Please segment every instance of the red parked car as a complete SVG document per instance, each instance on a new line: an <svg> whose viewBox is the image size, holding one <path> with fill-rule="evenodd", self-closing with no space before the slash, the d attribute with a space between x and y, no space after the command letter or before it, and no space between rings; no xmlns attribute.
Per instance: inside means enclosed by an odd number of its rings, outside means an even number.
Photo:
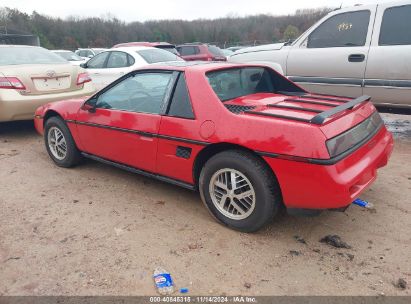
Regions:
<svg viewBox="0 0 411 304"><path fill-rule="evenodd" d="M177 46L177 50L182 58L187 61L226 61L227 59L221 49L214 45L203 44L199 43L190 43Z"/></svg>
<svg viewBox="0 0 411 304"><path fill-rule="evenodd" d="M70 167L78 164L82 156L194 190L198 189L205 204L213 215L227 226L243 231L256 231L271 220L282 205L292 210L339 209L347 207L375 180L378 168L386 165L393 147L393 139L367 96L354 99L308 93L267 66L212 63L182 62L167 66L152 66L129 73L86 100L80 99L51 103L38 109L35 116L35 126L39 133L44 134L45 145L51 158L60 167Z"/></svg>

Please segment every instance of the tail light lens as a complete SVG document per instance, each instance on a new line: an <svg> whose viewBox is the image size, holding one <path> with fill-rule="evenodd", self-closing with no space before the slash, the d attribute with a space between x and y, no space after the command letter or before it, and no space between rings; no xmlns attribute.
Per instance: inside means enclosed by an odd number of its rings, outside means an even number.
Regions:
<svg viewBox="0 0 411 304"><path fill-rule="evenodd" d="M383 122L378 112L374 112L370 117L361 123L347 131L331 139L326 142L327 148L331 157L337 156L349 150L355 146L360 145L367 139L375 135L383 124Z"/></svg>
<svg viewBox="0 0 411 304"><path fill-rule="evenodd" d="M25 90L26 88L24 85L18 78L14 77L0 77L0 88L3 89L8 89Z"/></svg>
<svg viewBox="0 0 411 304"><path fill-rule="evenodd" d="M91 81L91 79L88 73L80 73L77 78L77 85L81 85L83 84Z"/></svg>

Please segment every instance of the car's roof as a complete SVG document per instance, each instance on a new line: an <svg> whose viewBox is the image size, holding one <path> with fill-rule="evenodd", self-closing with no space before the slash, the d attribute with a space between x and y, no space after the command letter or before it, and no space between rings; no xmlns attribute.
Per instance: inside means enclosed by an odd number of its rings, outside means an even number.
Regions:
<svg viewBox="0 0 411 304"><path fill-rule="evenodd" d="M113 48L127 47L140 46L148 46L146 47L153 46L151 47L160 46L171 47L175 47L174 45L167 42L149 42L143 41L141 42L129 42L117 44L112 47Z"/></svg>
<svg viewBox="0 0 411 304"><path fill-rule="evenodd" d="M68 52L72 53L72 51L68 50L50 50L53 52Z"/></svg>
<svg viewBox="0 0 411 304"><path fill-rule="evenodd" d="M220 69L229 68L244 67L248 65L239 63L217 62L194 61L173 61L173 62L153 64L146 68L152 69L167 70L185 71L189 70L203 72ZM250 66L264 66L258 63L256 64L250 64Z"/></svg>
<svg viewBox="0 0 411 304"><path fill-rule="evenodd" d="M131 46L127 47L119 47L106 50L109 51L121 51L132 52L141 50L150 49L156 49L157 51L157 48L146 46Z"/></svg>
<svg viewBox="0 0 411 304"><path fill-rule="evenodd" d="M0 45L0 47L4 47L2 48L9 47L24 47L37 48L41 48L40 46L24 45L9 45L5 44L7 45Z"/></svg>

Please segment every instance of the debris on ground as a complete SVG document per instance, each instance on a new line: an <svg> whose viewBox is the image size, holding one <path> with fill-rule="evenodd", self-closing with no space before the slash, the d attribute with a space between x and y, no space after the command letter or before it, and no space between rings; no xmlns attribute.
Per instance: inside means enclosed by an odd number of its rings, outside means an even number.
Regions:
<svg viewBox="0 0 411 304"><path fill-rule="evenodd" d="M154 271L153 276L154 282L158 293L162 295L169 295L173 293L174 291L174 287L173 280L172 280L170 272L166 271L165 269L161 267L157 267Z"/></svg>
<svg viewBox="0 0 411 304"><path fill-rule="evenodd" d="M189 244L188 247L190 250L200 249L204 247L202 245L197 243L192 243L194 244Z"/></svg>
<svg viewBox="0 0 411 304"><path fill-rule="evenodd" d="M252 285L250 284L252 283L245 282L244 285L245 288L250 289Z"/></svg>
<svg viewBox="0 0 411 304"><path fill-rule="evenodd" d="M348 257L349 261L353 261L354 257L354 255L352 254L347 253L346 256Z"/></svg>
<svg viewBox="0 0 411 304"><path fill-rule="evenodd" d="M180 288L180 293L184 293L182 294L187 293L188 293L189 289L188 291L188 288Z"/></svg>
<svg viewBox="0 0 411 304"><path fill-rule="evenodd" d="M158 205L165 205L165 201L160 200L155 203Z"/></svg>
<svg viewBox="0 0 411 304"><path fill-rule="evenodd" d="M407 288L407 281L406 283L405 279L401 278L399 278L397 282L394 283L394 285L396 288L403 289L403 290Z"/></svg>
<svg viewBox="0 0 411 304"><path fill-rule="evenodd" d="M293 256L298 256L302 253L300 251L292 250L290 250L289 253Z"/></svg>
<svg viewBox="0 0 411 304"><path fill-rule="evenodd" d="M307 244L304 238L301 237L297 235L295 235L294 238L297 242L304 244Z"/></svg>
<svg viewBox="0 0 411 304"><path fill-rule="evenodd" d="M12 260L18 260L21 258L19 257L11 257L7 259L3 262L6 262Z"/></svg>
<svg viewBox="0 0 411 304"><path fill-rule="evenodd" d="M351 249L352 247L345 242L337 235L327 235L320 240L321 243L325 243L336 248L342 248Z"/></svg>

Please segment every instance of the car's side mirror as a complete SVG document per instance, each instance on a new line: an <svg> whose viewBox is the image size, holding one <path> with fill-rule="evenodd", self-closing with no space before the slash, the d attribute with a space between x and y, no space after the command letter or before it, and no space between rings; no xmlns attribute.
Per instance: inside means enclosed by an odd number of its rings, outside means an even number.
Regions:
<svg viewBox="0 0 411 304"><path fill-rule="evenodd" d="M85 111L87 111L91 113L95 113L96 111L96 104L94 103L90 103L87 101L82 105L81 109Z"/></svg>
<svg viewBox="0 0 411 304"><path fill-rule="evenodd" d="M82 63L81 62L80 67L85 68L87 68L87 63Z"/></svg>
<svg viewBox="0 0 411 304"><path fill-rule="evenodd" d="M89 55L86 57L90 58L93 58L93 55Z"/></svg>

